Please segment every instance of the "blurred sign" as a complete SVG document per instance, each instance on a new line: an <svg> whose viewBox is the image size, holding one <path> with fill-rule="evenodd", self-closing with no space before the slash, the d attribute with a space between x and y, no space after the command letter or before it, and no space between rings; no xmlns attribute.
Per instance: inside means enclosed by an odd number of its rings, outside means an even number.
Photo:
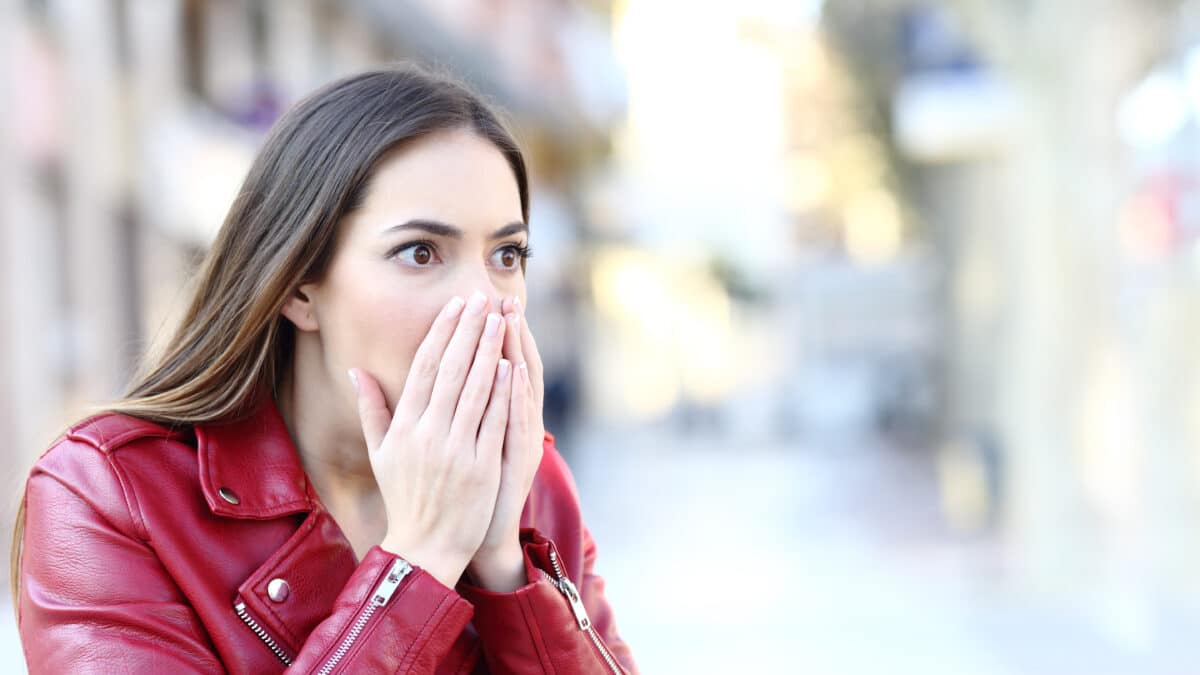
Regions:
<svg viewBox="0 0 1200 675"><path fill-rule="evenodd" d="M969 72L936 72L909 76L902 81L893 99L893 123L897 145L903 154L915 161L937 163L979 158L1000 153L1008 144L1020 113L1018 98L1010 86L982 71Z"/></svg>
<svg viewBox="0 0 1200 675"><path fill-rule="evenodd" d="M1007 145L1020 109L1016 95L1010 85L992 74L946 12L934 8L922 7L906 12L902 19L902 59L907 73L901 80L894 95L892 112L897 146L909 159L920 162L950 162L997 154Z"/></svg>

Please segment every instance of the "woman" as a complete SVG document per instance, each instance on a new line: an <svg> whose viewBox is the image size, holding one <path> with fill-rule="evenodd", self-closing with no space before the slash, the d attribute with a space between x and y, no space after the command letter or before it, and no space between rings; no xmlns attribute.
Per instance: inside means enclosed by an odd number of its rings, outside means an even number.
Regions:
<svg viewBox="0 0 1200 675"><path fill-rule="evenodd" d="M201 269L195 296L173 340L110 410L72 426L37 462L28 481L16 544L19 626L30 672L443 673L634 673L629 648L619 639L594 566L595 546L582 522L572 477L542 425L542 372L536 344L523 317L524 272L528 249L528 186L523 156L493 113L462 85L408 66L368 72L333 83L300 103L272 129Z"/></svg>

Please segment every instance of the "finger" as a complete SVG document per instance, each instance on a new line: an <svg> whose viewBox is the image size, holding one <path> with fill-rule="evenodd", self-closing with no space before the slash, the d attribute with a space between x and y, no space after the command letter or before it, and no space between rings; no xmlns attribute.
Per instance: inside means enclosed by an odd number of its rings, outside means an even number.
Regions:
<svg viewBox="0 0 1200 675"><path fill-rule="evenodd" d="M478 434L482 417L493 388L505 332L504 323L498 314L492 313L487 316L483 333L459 399L455 405L449 429L451 437L460 440L475 439Z"/></svg>
<svg viewBox="0 0 1200 675"><path fill-rule="evenodd" d="M360 369L350 369L348 373L356 391L358 412L362 429L368 450L372 452L379 448L391 422L392 415L387 407L385 397L376 379Z"/></svg>
<svg viewBox="0 0 1200 675"><path fill-rule="evenodd" d="M420 417L428 405L434 383L442 357L458 325L465 302L461 297L454 296L443 308L434 321L429 331L417 349L409 369L405 384L397 406L397 418L407 422L413 421Z"/></svg>
<svg viewBox="0 0 1200 675"><path fill-rule="evenodd" d="M480 425L476 445L476 459L481 460L489 466L493 466L500 461L501 449L506 433L512 387L510 383L512 376L512 362L506 359L500 359L497 366L490 397Z"/></svg>
<svg viewBox="0 0 1200 675"><path fill-rule="evenodd" d="M423 419L443 429L448 429L480 341L487 315L487 297L477 290L468 301L453 335L441 356L427 406L422 414Z"/></svg>
<svg viewBox="0 0 1200 675"><path fill-rule="evenodd" d="M515 303L521 318L520 338L522 345L522 351L529 368L529 374L534 393L534 399L540 408L544 400L544 370L542 361L521 303L518 298Z"/></svg>
<svg viewBox="0 0 1200 675"><path fill-rule="evenodd" d="M504 455L506 464L510 465L521 460L528 441L528 411L530 393L528 369L526 364L520 364L514 368L512 391L509 404L509 416L504 447Z"/></svg>
<svg viewBox="0 0 1200 675"><path fill-rule="evenodd" d="M520 318L513 310L505 314L506 330L503 355L511 361L516 368L525 361L522 350Z"/></svg>

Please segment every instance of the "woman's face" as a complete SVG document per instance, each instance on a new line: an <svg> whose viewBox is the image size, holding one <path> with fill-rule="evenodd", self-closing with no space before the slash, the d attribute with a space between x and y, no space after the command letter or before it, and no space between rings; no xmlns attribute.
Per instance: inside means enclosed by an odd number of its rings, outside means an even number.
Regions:
<svg viewBox="0 0 1200 675"><path fill-rule="evenodd" d="M312 325L299 327L319 344L320 368L352 397L345 372L351 367L362 368L378 380L392 405L400 396L413 356L437 314L453 295L467 299L478 290L490 300L490 311L500 311L501 299L517 296L524 304L526 292L522 264L529 234L523 220L518 187L512 169L496 146L467 129L428 135L402 147L383 160L371 180L363 205L342 220L335 254L324 280L299 288L311 304Z"/></svg>

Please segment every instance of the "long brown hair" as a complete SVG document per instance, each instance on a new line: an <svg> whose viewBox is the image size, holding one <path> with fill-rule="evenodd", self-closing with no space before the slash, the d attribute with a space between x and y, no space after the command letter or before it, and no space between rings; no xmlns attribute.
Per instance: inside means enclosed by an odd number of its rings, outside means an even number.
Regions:
<svg viewBox="0 0 1200 675"><path fill-rule="evenodd" d="M305 98L277 121L269 133L199 271L194 294L178 328L163 350L147 357L123 398L103 408L172 426L227 421L248 413L255 399L266 391L274 391L291 359L294 327L279 314L287 298L300 284L321 279L333 254L339 220L360 206L376 166L387 153L413 140L441 131L468 128L494 144L509 162L518 186L523 217L528 222L528 177L523 155L498 116L474 91L452 78L406 63L360 73L334 82ZM25 503L21 502L12 550L12 584L14 604L19 604L19 575Z"/></svg>

